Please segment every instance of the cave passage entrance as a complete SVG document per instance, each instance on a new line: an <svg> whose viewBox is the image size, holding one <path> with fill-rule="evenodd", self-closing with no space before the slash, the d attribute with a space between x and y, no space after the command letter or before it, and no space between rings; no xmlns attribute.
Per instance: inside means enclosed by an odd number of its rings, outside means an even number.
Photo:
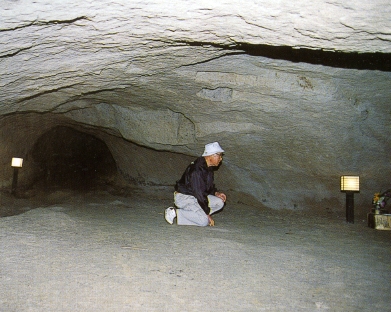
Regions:
<svg viewBox="0 0 391 312"><path fill-rule="evenodd" d="M117 173L117 167L114 159L106 144L101 140L90 134L85 133L66 126L56 126L41 136L33 146L31 154L34 162L37 167L37 174L35 178L35 183L50 189L60 189L62 188L85 191L104 186L109 181L113 179Z"/></svg>

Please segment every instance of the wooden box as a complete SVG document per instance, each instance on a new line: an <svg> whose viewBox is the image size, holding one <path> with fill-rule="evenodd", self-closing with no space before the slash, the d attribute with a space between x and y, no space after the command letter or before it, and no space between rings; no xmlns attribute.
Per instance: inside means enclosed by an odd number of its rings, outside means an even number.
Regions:
<svg viewBox="0 0 391 312"><path fill-rule="evenodd" d="M381 214L369 213L368 216L368 226L375 229L382 230L391 230L391 214Z"/></svg>

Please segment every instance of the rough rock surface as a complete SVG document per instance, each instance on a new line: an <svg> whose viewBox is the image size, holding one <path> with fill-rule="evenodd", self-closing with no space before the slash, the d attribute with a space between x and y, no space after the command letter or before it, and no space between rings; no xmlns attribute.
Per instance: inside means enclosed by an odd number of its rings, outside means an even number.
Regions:
<svg viewBox="0 0 391 312"><path fill-rule="evenodd" d="M104 177L106 184L115 181L127 184L165 185L174 183L188 161L201 153L205 143L218 140L228 153L217 177L218 183L229 194L274 208L304 209L316 206L343 209L344 196L339 191L339 175L344 174L360 174L362 193L356 198L366 212L373 192L389 187L390 164L389 157L391 78L390 71L329 66L327 61L299 62L262 55L266 47L292 47L301 61L312 50L343 52L366 52L375 59L391 52L390 1L313 1L309 3L261 1L130 1L22 1L1 1L0 38L0 143L0 184L7 189L13 181L9 161L12 156L25 157L25 166L19 177L19 182L30 186L48 175L34 155L40 154L33 148L41 136L55 127L63 126L94 136L106 144L119 170Z"/></svg>

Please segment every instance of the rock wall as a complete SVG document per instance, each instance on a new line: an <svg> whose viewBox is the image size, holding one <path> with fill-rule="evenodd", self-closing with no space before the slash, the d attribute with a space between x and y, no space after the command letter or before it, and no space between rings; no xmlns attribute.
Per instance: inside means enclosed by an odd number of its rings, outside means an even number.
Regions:
<svg viewBox="0 0 391 312"><path fill-rule="evenodd" d="M389 110L391 74L389 70L391 29L389 18L391 7L387 0L364 3L357 1L314 1L310 3L234 1L205 2L201 1L140 1L136 2L120 1L67 2L55 1L4 1L0 22L0 99L1 159L0 184L6 189L11 183L10 157L18 155L27 157L25 171L19 180L32 183L37 169L28 163L28 158L35 143L43 134L56 126L66 126L95 136L105 142L112 154L118 169L118 178L129 184L154 185L173 184L189 161L202 153L204 144L218 140L227 152L222 166L216 176L218 184L236 199L275 208L302 209L326 208L344 210L344 195L339 192L339 176L343 174L357 174L361 176L362 192L355 198L364 213L369 207L373 193L389 187L390 168L388 139L391 135ZM279 46L294 48L296 58L294 62L286 55L277 52ZM335 66L342 52L344 59L354 58L348 69ZM371 66L371 58L382 60L376 62L376 71Z"/></svg>

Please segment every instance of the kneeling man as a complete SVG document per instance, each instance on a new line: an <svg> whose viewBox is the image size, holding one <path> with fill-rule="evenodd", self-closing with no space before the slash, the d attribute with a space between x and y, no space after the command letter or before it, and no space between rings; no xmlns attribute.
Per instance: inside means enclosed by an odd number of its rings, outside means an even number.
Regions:
<svg viewBox="0 0 391 312"><path fill-rule="evenodd" d="M226 196L223 192L218 192L214 183L214 167L217 167L221 163L224 151L217 142L206 144L204 153L188 166L180 179L176 183L174 197L175 206L179 209L172 207L167 208L165 212L165 218L168 223L173 224L175 217L178 225L214 226L214 222L211 216L214 213L222 209L226 200Z"/></svg>

